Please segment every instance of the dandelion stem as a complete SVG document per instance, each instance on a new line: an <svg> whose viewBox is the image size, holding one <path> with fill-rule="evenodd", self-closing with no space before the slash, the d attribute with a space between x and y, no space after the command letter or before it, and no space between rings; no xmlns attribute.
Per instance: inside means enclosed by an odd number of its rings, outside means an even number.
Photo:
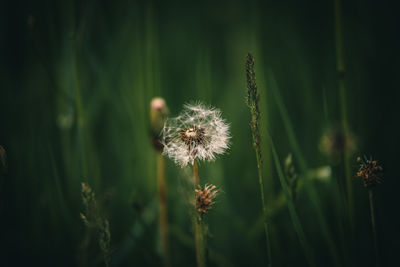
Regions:
<svg viewBox="0 0 400 267"><path fill-rule="evenodd" d="M378 249L378 245L376 229L375 213L374 200L374 195L373 188L370 188L369 191L369 198L370 208L371 222L373 234L374 249L375 255L375 259L376 265L377 267L380 266L379 254Z"/></svg>
<svg viewBox="0 0 400 267"><path fill-rule="evenodd" d="M164 266L169 267L170 265L169 251L168 232L167 204L166 198L167 196L166 186L165 169L165 161L164 156L160 153L158 153L157 158L157 178L159 198L159 222L161 239L163 252L164 262Z"/></svg>
<svg viewBox="0 0 400 267"><path fill-rule="evenodd" d="M246 64L247 91L247 105L249 106L251 113L251 120L250 124L251 128L253 142L253 146L256 153L257 167L258 171L258 175L262 205L263 209L263 220L266 239L267 246L267 250L268 266L272 266L270 238L268 228L268 218L266 206L265 201L263 181L262 170L261 138L259 126L260 116L260 112L258 103L260 98L257 89L255 72L254 65L254 60L253 56L249 53L247 57Z"/></svg>
<svg viewBox="0 0 400 267"><path fill-rule="evenodd" d="M194 213L193 220L195 235L195 244L196 256L197 266L200 267L205 267L205 260L204 255L205 257L204 239L202 227L202 221L198 219L197 212L196 207L195 209L196 197L196 193L194 196L194 209L195 207ZM196 160L195 159L193 166L193 172L194 184L196 190L199 186L198 165L198 164Z"/></svg>
<svg viewBox="0 0 400 267"><path fill-rule="evenodd" d="M194 183L195 189L197 189L199 185L198 167L198 165L197 161L194 161L193 167L193 171Z"/></svg>
<svg viewBox="0 0 400 267"><path fill-rule="evenodd" d="M195 215L195 220L194 224L195 228L195 234L196 252L196 256L197 266L200 267L205 267L204 250L204 238L202 228L202 221L198 221Z"/></svg>

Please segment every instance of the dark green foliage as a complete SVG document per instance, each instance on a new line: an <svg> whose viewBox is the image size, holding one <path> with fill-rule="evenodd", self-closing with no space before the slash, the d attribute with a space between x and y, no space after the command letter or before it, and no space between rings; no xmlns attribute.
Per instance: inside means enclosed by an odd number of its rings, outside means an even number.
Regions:
<svg viewBox="0 0 400 267"><path fill-rule="evenodd" d="M6 151L6 169L0 157L0 192L1 266L104 267L97 231L86 228L79 215L83 208L80 186L85 181L95 189L98 206L109 222L112 266L161 266L163 260L158 230L158 201L155 151L151 143L149 104L153 97L160 96L167 101L171 116L177 116L184 103L198 100L219 108L230 127L233 141L228 154L220 156L216 162L199 166L200 180L215 184L223 190L215 206L205 217L209 226L207 249L209 266L265 266L268 261L258 175L254 151L248 104L253 105L259 135L254 143L262 153L262 169L274 266L309 266L291 218L266 136L267 128L273 138L279 162L283 166L286 155L292 152L298 178L295 208L317 265L329 267L371 266L374 258L368 195L360 179L353 178L357 170L356 155L365 152L379 159L385 169L385 182L374 188L375 221L382 266L397 266L400 236L398 206L398 156L400 144L398 63L400 42L398 5L394 2L341 0L342 55L345 73L338 74L336 51L335 12L334 1L306 0L250 1L91 1L17 1L2 1L0 16L0 144ZM165 160L171 266L195 266L195 258L192 228L184 198L187 188L184 172L168 159ZM345 183L344 154L338 163L319 151L319 143L326 130L342 125L341 95L345 95L347 127L356 147L348 159L353 190L355 231L350 235L345 199L338 192L337 180ZM250 90L255 89L254 69L257 75L258 95L246 90L245 62L249 66ZM312 170L332 169L324 180L311 178ZM255 57L255 65L246 60L248 50ZM339 78L344 90L338 92ZM92 231L90 242L85 237Z"/></svg>

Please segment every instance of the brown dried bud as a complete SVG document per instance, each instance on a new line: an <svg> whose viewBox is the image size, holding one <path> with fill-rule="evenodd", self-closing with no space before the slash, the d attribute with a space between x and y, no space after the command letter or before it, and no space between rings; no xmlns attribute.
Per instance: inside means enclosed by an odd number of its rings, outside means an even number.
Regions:
<svg viewBox="0 0 400 267"><path fill-rule="evenodd" d="M215 204L214 200L218 194L219 190L217 189L215 185L208 184L210 185L204 185L204 189L201 190L197 189L195 190L196 198L196 203L195 203L197 211L202 215L206 213Z"/></svg>

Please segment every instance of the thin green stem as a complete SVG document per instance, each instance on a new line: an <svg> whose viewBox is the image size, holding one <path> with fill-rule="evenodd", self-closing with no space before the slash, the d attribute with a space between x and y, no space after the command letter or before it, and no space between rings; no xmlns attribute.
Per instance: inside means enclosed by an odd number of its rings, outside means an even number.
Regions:
<svg viewBox="0 0 400 267"><path fill-rule="evenodd" d="M199 185L198 167L198 165L197 161L194 161L193 167L193 171L194 183L195 189L197 189Z"/></svg>
<svg viewBox="0 0 400 267"><path fill-rule="evenodd" d="M196 194L194 197L194 207L195 209L193 214L193 220L195 236L195 246L196 256L197 266L200 267L205 267L205 251L204 244L203 225L202 221L198 219L197 211L195 207L196 199ZM193 172L194 184L196 190L199 186L198 165L197 161L194 161L193 168Z"/></svg>
<svg viewBox="0 0 400 267"><path fill-rule="evenodd" d="M159 223L161 239L164 261L164 266L169 267L170 265L169 249L168 232L167 202L166 179L165 174L165 161L164 157L161 153L157 153L157 178L159 198Z"/></svg>
<svg viewBox="0 0 400 267"><path fill-rule="evenodd" d="M265 198L263 182L262 171L262 161L261 144L261 140L260 127L259 127L261 115L259 105L260 96L258 92L256 81L255 68L255 64L253 56L249 53L247 57L246 64L247 91L246 103L250 109L251 114L251 118L250 125L252 134L253 144L254 149L256 154L258 174L260 189L263 212L263 221L266 238L268 266L272 266L272 262L271 257L272 257L271 250L270 238L268 228L268 216L265 202Z"/></svg>
<svg viewBox="0 0 400 267"><path fill-rule="evenodd" d="M195 228L195 234L196 252L196 256L197 266L200 267L205 267L205 260L204 255L205 257L204 244L204 238L202 226L202 221L199 221L196 216L194 224Z"/></svg>
<svg viewBox="0 0 400 267"><path fill-rule="evenodd" d="M338 214L340 234L341 251L342 257L347 258L349 252L347 248L346 250L347 244L346 232L347 218L347 209L348 211L347 204L344 181L340 177L342 173L342 172L341 168L336 167L335 169L334 167L334 172L333 177L336 182L335 185L336 185L335 189L337 197L338 205L339 209L338 210Z"/></svg>
<svg viewBox="0 0 400 267"><path fill-rule="evenodd" d="M374 201L374 193L372 188L370 188L369 191L369 197L370 209L371 221L373 236L374 247L375 257L375 262L377 267L380 266L379 252L378 247L377 235L376 230L375 212Z"/></svg>
<svg viewBox="0 0 400 267"><path fill-rule="evenodd" d="M267 250L268 266L272 266L271 252L270 237L268 227L268 216L265 201L264 187L263 183L262 166L262 161L260 157L260 153L256 153L257 166L258 172L258 176L260 188L261 199L263 211L263 216L264 216L263 220L265 235L266 236ZM253 139L255 138L253 135Z"/></svg>

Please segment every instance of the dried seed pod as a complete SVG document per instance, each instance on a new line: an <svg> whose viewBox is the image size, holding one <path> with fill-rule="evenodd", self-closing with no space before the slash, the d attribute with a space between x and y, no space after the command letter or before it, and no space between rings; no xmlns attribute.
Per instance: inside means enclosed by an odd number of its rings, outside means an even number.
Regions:
<svg viewBox="0 0 400 267"><path fill-rule="evenodd" d="M357 179L358 178L362 178L362 179L364 186L370 188L382 183L382 173L383 169L382 166L378 165L377 161L376 160L368 159L364 156L363 158L359 157L358 156L357 161L360 163L359 168L356 174Z"/></svg>
<svg viewBox="0 0 400 267"><path fill-rule="evenodd" d="M196 203L195 202L196 208L196 210L202 215L208 212L215 203L214 199L216 198L219 192L219 191L215 185L210 184L206 184L203 189L195 189Z"/></svg>

